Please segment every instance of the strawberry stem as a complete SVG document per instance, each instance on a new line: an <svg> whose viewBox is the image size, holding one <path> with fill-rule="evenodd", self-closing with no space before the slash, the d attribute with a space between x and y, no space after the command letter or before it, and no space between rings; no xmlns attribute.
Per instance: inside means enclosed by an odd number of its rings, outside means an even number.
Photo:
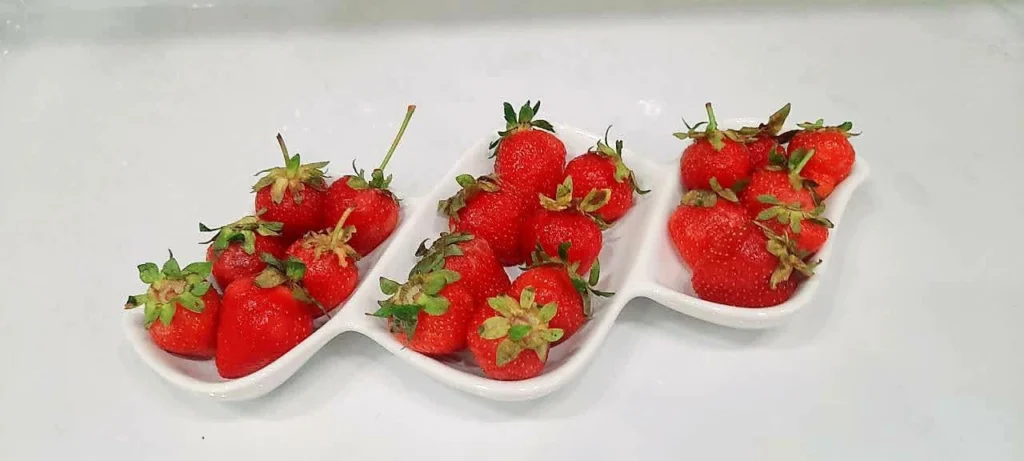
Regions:
<svg viewBox="0 0 1024 461"><path fill-rule="evenodd" d="M330 241L333 247L335 246L343 240L345 232L345 223L347 219L351 214L355 208L349 207L345 211L338 221L335 227L331 232Z"/></svg>
<svg viewBox="0 0 1024 461"><path fill-rule="evenodd" d="M708 116L708 124L706 125L705 132L709 133L717 130L717 123L710 101L704 105Z"/></svg>
<svg viewBox="0 0 1024 461"><path fill-rule="evenodd" d="M416 108L416 105L409 105L403 122L390 148L382 162L377 169L383 171L389 162L399 143L407 127Z"/></svg>
<svg viewBox="0 0 1024 461"><path fill-rule="evenodd" d="M281 134L279 132L276 137L283 155L286 165L288 164L290 159L288 150Z"/></svg>

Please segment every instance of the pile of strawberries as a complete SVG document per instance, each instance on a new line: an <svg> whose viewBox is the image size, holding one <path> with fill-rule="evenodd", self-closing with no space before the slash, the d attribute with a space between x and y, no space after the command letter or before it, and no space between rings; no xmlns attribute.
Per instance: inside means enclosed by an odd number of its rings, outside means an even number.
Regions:
<svg viewBox="0 0 1024 461"><path fill-rule="evenodd" d="M598 257L602 247L602 231L626 214L634 202L634 192L642 193L632 172L622 161L622 140L611 146L606 137L585 153L566 163L567 151L549 122L535 118L541 104L525 103L517 114L510 104L504 103L506 127L491 145L495 157L493 174L478 177L458 175L459 192L439 203L438 211L448 218L449 228L429 245L424 242L417 251L418 260L404 283L382 278L379 287L388 298L379 302L380 308L373 315L384 318L396 339L412 350L435 356L453 354L468 348L485 375L498 380L522 380L542 373L550 350L576 333L591 315L591 296L609 296L595 289L601 275ZM504 267L523 265L523 271L513 282Z"/></svg>
<svg viewBox="0 0 1024 461"><path fill-rule="evenodd" d="M693 141L684 151L680 163L681 184L685 191L680 204L668 221L668 234L680 257L692 270L692 287L701 299L741 307L765 307L777 305L791 298L799 283L810 276L818 262L813 258L827 240L832 223L822 216L825 209L824 199L851 173L855 160L855 152L848 138L854 135L850 121L837 126L825 126L822 120L798 124L798 129L780 134L790 110L789 103L757 127L723 130L718 127L712 108L709 102L706 107L709 120L674 136Z"/></svg>
<svg viewBox="0 0 1024 461"><path fill-rule="evenodd" d="M392 176L383 174L416 108L409 106L401 127L381 165L367 179L362 169L328 184L325 168L329 162L301 163L299 154L290 156L281 135L276 136L284 158L284 166L261 171L262 176L255 185L255 213L216 229L200 224L201 232L216 232L209 242L206 262L194 262L182 268L172 255L161 267L149 262L138 266L141 281L150 286L145 293L129 297L125 309L144 307L144 324L156 345L168 352L197 359L214 358L218 372L224 378L239 378L265 367L312 334L314 319L327 314L346 300L358 284L359 272L356 261L379 246L396 228L399 218L399 201L389 189ZM211 274L223 296L210 282Z"/></svg>

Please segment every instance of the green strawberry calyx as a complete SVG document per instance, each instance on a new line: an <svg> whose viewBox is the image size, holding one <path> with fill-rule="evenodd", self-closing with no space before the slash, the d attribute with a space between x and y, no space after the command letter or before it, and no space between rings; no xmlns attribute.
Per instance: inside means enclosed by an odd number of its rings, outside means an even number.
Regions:
<svg viewBox="0 0 1024 461"><path fill-rule="evenodd" d="M290 156L282 136L278 133L277 140L285 161L285 166L266 169L256 173L256 175L263 175L252 188L252 192L257 192L266 187L271 187L271 198L276 205L281 203L287 190L293 193L293 200L297 203L302 203L301 193L306 186L319 190L325 190L327 186L325 181L326 175L325 168L330 162L316 162L302 165L299 153Z"/></svg>
<svg viewBox="0 0 1024 461"><path fill-rule="evenodd" d="M715 151L720 151L725 147L725 138L738 142L746 142L747 136L743 135L735 130L719 130L714 112L711 104L710 101L704 105L708 116L708 122L701 122L691 127L683 118L683 122L687 129L687 132L677 132L672 135L681 140L690 139L695 141L705 139L709 142ZM703 131L697 131L703 124L704 126Z"/></svg>
<svg viewBox="0 0 1024 461"><path fill-rule="evenodd" d="M454 233L442 232L438 238L428 247L426 244L428 240L424 240L420 245L415 254L419 259L410 272L410 277L416 274L421 274L440 270L445 268L445 261L448 256L459 256L464 255L459 244L473 240L475 237L471 234L458 232Z"/></svg>
<svg viewBox="0 0 1024 461"><path fill-rule="evenodd" d="M826 126L823 119L818 119L813 122L806 122L797 124L798 127L805 131L837 131L843 134L847 137L859 136L862 133L852 133L853 123L849 121L845 121L839 125L833 126Z"/></svg>
<svg viewBox="0 0 1024 461"><path fill-rule="evenodd" d="M719 198L735 203L740 202L737 195L746 184L738 180L732 188L723 188L720 184L716 177L711 177L710 182L711 190L698 189L687 191L680 200L680 205L710 208L715 206Z"/></svg>
<svg viewBox="0 0 1024 461"><path fill-rule="evenodd" d="M521 131L530 130L535 128L554 133L555 129L547 120L535 119L541 104L540 100L531 106L531 101L527 101L520 109L517 115L511 103L503 102L504 116L506 123L505 131L498 131L498 139L489 144L489 149L496 149L505 139L511 135Z"/></svg>
<svg viewBox="0 0 1024 461"><path fill-rule="evenodd" d="M743 127L736 131L740 136L744 137L749 141L753 141L758 135L765 135L774 137L779 135L790 113L791 107L791 103L786 103L784 106L772 114L768 119L766 123L762 123L757 127Z"/></svg>
<svg viewBox="0 0 1024 461"><path fill-rule="evenodd" d="M199 226L200 232L217 232L211 239L200 243L205 244L212 243L214 254L218 255L234 243L238 243L246 254L251 255L255 253L255 236L273 237L280 236L283 224L279 222L264 221L259 217L267 210L261 209L254 215L246 216L232 223L219 227L211 228L200 221Z"/></svg>
<svg viewBox="0 0 1024 461"><path fill-rule="evenodd" d="M538 193L541 208L551 211L563 211L571 209L575 209L592 220L603 230L609 227L608 223L594 213L609 202L611 198L611 190L607 188L603 189L593 189L581 199L573 199L573 181L571 176L567 176L562 183L558 185L554 199Z"/></svg>
<svg viewBox="0 0 1024 461"><path fill-rule="evenodd" d="M596 260L589 271L587 279L578 274L579 261L570 263L568 253L572 242L564 242L558 247L556 256L550 255L538 244L530 256L530 261L524 269L525 270L536 267L545 266L558 266L563 267L570 279L574 288L581 297L585 316L590 317L592 313L591 294L600 297L608 297L613 296L615 292L607 292L595 289L600 280L600 261Z"/></svg>
<svg viewBox="0 0 1024 461"><path fill-rule="evenodd" d="M756 197L759 202L770 206L761 211L755 218L760 221L769 221L773 219L777 220L780 224L789 225L793 233L800 233L802 229L802 225L804 221L812 222L830 229L834 227L833 223L822 215L825 209L824 203L818 202L815 208L810 211L804 210L799 202L795 202L787 204L781 201L773 195L767 194Z"/></svg>
<svg viewBox="0 0 1024 461"><path fill-rule="evenodd" d="M327 309L312 297L306 290L302 283L307 270L306 265L296 257L290 256L283 261L278 259L269 253L263 252L260 257L268 266L253 279L253 284L260 288L268 289L283 285L290 290L293 297L300 302L317 306L323 313L329 317Z"/></svg>
<svg viewBox="0 0 1024 461"><path fill-rule="evenodd" d="M764 168L770 171L784 171L788 172L789 181L794 190L798 191L806 187L812 187L817 185L812 181L805 178L800 174L804 168L814 155L815 149L806 149L800 148L791 153L788 158L780 154L774 146L768 154L769 164Z"/></svg>
<svg viewBox="0 0 1024 461"><path fill-rule="evenodd" d="M352 165L355 175L349 177L347 183L349 187L356 190L377 189L392 195L389 187L393 177L389 174L385 176L384 171L404 134L409 123L416 108L416 105L408 105L405 117L398 132L381 164L371 172L371 179L367 182L364 170L357 168L354 159Z"/></svg>
<svg viewBox="0 0 1024 461"><path fill-rule="evenodd" d="M782 282L789 279L795 270L807 277L813 276L815 268L821 261L808 262L809 252L798 250L794 242L786 235L777 234L759 222L753 222L762 230L767 238L766 248L769 253L776 257L779 261L770 278L770 288L774 290Z"/></svg>
<svg viewBox="0 0 1024 461"><path fill-rule="evenodd" d="M356 227L344 223L355 209L350 207L343 214L333 229L329 232L324 231L313 233L304 237L301 244L303 248L314 250L314 258L319 259L325 254L330 253L336 255L340 267L347 267L350 259L356 261L360 260L361 256L347 243L356 232Z"/></svg>
<svg viewBox="0 0 1024 461"><path fill-rule="evenodd" d="M640 187L634 173L622 160L623 140L616 140L614 150L609 142L608 137L611 127L610 125L606 130L605 135L603 140L598 140L596 146L590 149L589 152L605 157L612 161L615 168L614 175L616 182L621 183L628 181L636 193L643 195L651 191L645 190Z"/></svg>
<svg viewBox="0 0 1024 461"><path fill-rule="evenodd" d="M535 300L535 291L533 287L527 287L522 290L519 301L507 295L488 298L488 306L498 314L483 322L478 328L478 333L481 338L488 340L501 340L496 349L496 364L501 367L517 359L524 350L533 350L542 362L546 362L550 344L563 338L564 332L561 328L549 328L548 324L557 312L557 304L553 303L537 306Z"/></svg>
<svg viewBox="0 0 1024 461"><path fill-rule="evenodd" d="M460 279L460 275L453 271L443 269L434 271L412 275L405 284L400 284L396 281L381 277L379 282L382 293L390 297L377 303L380 307L376 312L367 315L391 319L391 333L403 333L411 341L418 325L420 311L432 316L440 316L446 314L450 306L449 300L438 293L448 285Z"/></svg>
<svg viewBox="0 0 1024 461"><path fill-rule="evenodd" d="M148 329L158 320L166 326L172 322L178 305L193 312L200 313L206 308L202 298L210 289L208 278L211 272L212 264L208 262L193 262L182 269L169 249L169 259L160 267L151 262L138 265L139 276L142 282L150 286L145 294L129 296L124 308L129 310L144 305L144 326Z"/></svg>
<svg viewBox="0 0 1024 461"><path fill-rule="evenodd" d="M475 178L468 174L462 174L456 177L456 182L462 187L457 193L447 199L439 201L438 206L438 211L443 215L451 217L458 220L458 212L466 206L468 200L480 193L485 192L496 192L502 188L496 175L485 175Z"/></svg>

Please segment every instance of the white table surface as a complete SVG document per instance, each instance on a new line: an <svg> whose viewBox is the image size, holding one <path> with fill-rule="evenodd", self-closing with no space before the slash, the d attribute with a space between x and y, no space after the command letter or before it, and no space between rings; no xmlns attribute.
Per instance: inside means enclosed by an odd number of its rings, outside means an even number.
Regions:
<svg viewBox="0 0 1024 461"><path fill-rule="evenodd" d="M656 9L619 13L496 14L489 10L455 20L440 11L419 22L401 13L380 24L320 10L102 10L26 17L16 12L0 34L0 243L0 458L5 459L521 459L900 459L1024 460L1024 325L1021 175L1024 170L1024 7L982 3L963 6L887 7ZM279 160L272 135L281 129L293 150L334 161L333 172L345 172L352 157L369 169L383 154L408 102L420 106L392 167L398 192L408 196L426 191L463 149L501 124L500 102L542 99L544 117L600 132L609 122L635 151L660 159L674 158L683 146L669 134L681 126L680 116L700 120L704 101L714 101L721 117L762 116L791 100L795 119L851 120L865 134L855 140L858 154L872 161L873 175L852 201L820 296L786 327L764 332L735 331L694 320L644 300L630 303L587 373L551 397L524 403L495 403L459 393L425 377L356 333L339 336L278 391L250 403L220 403L175 390L142 364L120 333L123 297L140 290L135 264L162 258L170 245L182 259L201 258L196 222L226 223L251 206L252 173Z"/></svg>

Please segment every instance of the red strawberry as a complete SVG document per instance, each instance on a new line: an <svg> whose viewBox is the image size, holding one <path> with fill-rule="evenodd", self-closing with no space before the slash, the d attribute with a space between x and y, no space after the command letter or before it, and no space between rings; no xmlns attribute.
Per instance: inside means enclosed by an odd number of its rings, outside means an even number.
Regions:
<svg viewBox="0 0 1024 461"><path fill-rule="evenodd" d="M165 351L190 357L206 359L213 357L215 353L218 312L221 302L220 294L210 288L208 280L212 266L207 262L190 264L181 269L171 253L169 259L159 270L155 263L145 263L138 266L140 279L150 286L146 293L129 297L124 309L130 309L145 305L144 324L155 344Z"/></svg>
<svg viewBox="0 0 1024 461"><path fill-rule="evenodd" d="M226 288L224 295L220 323L217 334L216 366L220 375L225 378L236 378L248 375L261 369L286 353L310 335L313 331L312 301L301 286L303 263L291 258L282 264L283 270L271 265L255 278L238 279Z"/></svg>
<svg viewBox="0 0 1024 461"><path fill-rule="evenodd" d="M217 231L214 237L205 243L211 243L207 250L206 260L212 263L212 273L218 285L223 289L239 278L252 277L258 274L267 266L261 258L262 253L268 253L277 258L283 258L288 245L280 238L281 223L264 221L257 215L244 217L236 222L217 228L210 228L202 223L198 224L201 232Z"/></svg>
<svg viewBox="0 0 1024 461"><path fill-rule="evenodd" d="M563 183L559 185L554 199L541 195L540 200L541 205L525 222L521 236L521 249L524 254L529 254L539 246L546 254L557 254L560 244L570 243L568 258L569 263L578 263L578 270L581 275L587 273L596 260L601 250L603 240L601 231L605 224L592 214L607 203L612 192L608 189L592 190L581 200L573 200L573 177L567 177Z"/></svg>
<svg viewBox="0 0 1024 461"><path fill-rule="evenodd" d="M414 275L403 285L382 277L380 281L380 290L391 298L379 302L380 309L371 315L388 319L389 329L398 341L411 349L421 353L439 355L454 353L466 348L467 330L475 305L473 296L461 286L453 283L459 280L459 273L444 269Z"/></svg>
<svg viewBox="0 0 1024 461"><path fill-rule="evenodd" d="M754 172L750 181L742 191L740 195L741 202L751 214L755 215L770 206L759 199L763 196L774 196L780 201L786 203L799 203L802 209L809 211L815 208L815 199L805 179L801 174L802 170L813 154L805 154L806 150L791 155L788 159L776 153L772 153L769 167Z"/></svg>
<svg viewBox="0 0 1024 461"><path fill-rule="evenodd" d="M606 132L604 141L598 141L596 147L570 161L565 170L566 177L572 178L575 188L573 198L582 200L590 190L610 189L609 202L597 210L593 214L609 224L621 218L634 205L633 193L645 194L650 191L640 189L634 174L622 161L623 142L617 139L614 150L609 145Z"/></svg>
<svg viewBox="0 0 1024 461"><path fill-rule="evenodd" d="M500 181L494 176L482 176L475 179L469 175L460 175L456 179L462 189L451 197L440 202L438 208L441 213L449 217L449 229L453 232L472 234L487 241L500 262L507 267L525 262L527 253L520 251L520 235L524 220L529 212L535 207L532 200L528 203L523 196L511 189L504 187L504 181Z"/></svg>
<svg viewBox="0 0 1024 461"><path fill-rule="evenodd" d="M756 230L749 232L734 254L726 257L704 259L693 269L692 284L695 292L701 299L738 307L766 307L780 304L792 297L798 282L790 275L795 270L806 276L811 276L817 263L807 263L788 240L764 229L769 238Z"/></svg>
<svg viewBox="0 0 1024 461"><path fill-rule="evenodd" d="M324 167L330 162L319 162L302 165L299 153L290 157L283 139L279 133L277 139L285 160L285 167L270 168L259 173L266 173L251 189L256 193L255 210L266 210L261 217L267 221L280 222L283 226L282 232L285 238L292 240L304 234L321 228L323 220L323 204L326 187Z"/></svg>
<svg viewBox="0 0 1024 461"><path fill-rule="evenodd" d="M565 334L561 329L549 327L548 322L555 317L558 307L553 303L536 306L533 289L524 289L518 301L506 295L490 298L475 309L466 338L469 348L485 375L493 379L510 381L527 379L540 375L547 360L550 344L559 340Z"/></svg>
<svg viewBox="0 0 1024 461"><path fill-rule="evenodd" d="M736 131L744 137L752 167L756 170L767 166L769 162L769 153L773 150L784 151L777 138L790 112L792 106L788 103L770 116L767 123L763 123L756 127L744 127Z"/></svg>
<svg viewBox="0 0 1024 461"><path fill-rule="evenodd" d="M692 139L693 141L683 152L680 162L681 182L685 189L710 189L710 179L715 176L723 187L730 188L739 181L749 178L752 168L747 147L741 142L743 138L736 132L731 130L721 131L718 127L711 104L707 102L706 107L709 119L703 132L697 130L705 121L691 127L687 124L688 132L673 133L678 139Z"/></svg>
<svg viewBox="0 0 1024 461"><path fill-rule="evenodd" d="M756 213L756 220L764 221L772 231L784 234L795 241L798 248L809 253L817 252L828 238L828 230L834 226L829 220L822 217L825 206L811 189L811 183L801 176L801 172L814 154L807 151L796 151L787 159L772 153L772 165L755 173L750 184L743 192L742 199L749 212Z"/></svg>
<svg viewBox="0 0 1024 461"><path fill-rule="evenodd" d="M400 207L397 199L389 188L392 179L391 175L384 176L384 170L396 149L416 107L410 104L400 129L380 166L372 171L370 181L365 180L364 170L356 169L356 175L347 175L334 182L327 191L324 208L325 228L334 228L346 211L352 209L347 222L356 229L348 244L360 255L367 255L375 249L392 234L398 224Z"/></svg>
<svg viewBox="0 0 1024 461"><path fill-rule="evenodd" d="M711 183L713 190L691 190L684 195L679 205L669 219L667 227L670 239L677 252L686 264L692 268L706 257L732 253L752 227L750 216L744 207L738 204L738 199L734 191L721 188L716 179L712 178Z"/></svg>
<svg viewBox="0 0 1024 461"><path fill-rule="evenodd" d="M763 222L767 227L777 234L783 234L793 241L798 249L809 254L817 252L825 243L829 235L829 229L833 228L833 223L827 219L821 216L825 208L824 203L819 203L810 211L805 211L799 201L787 204L780 201L774 196L770 195L760 196L759 201L769 206L757 215L756 219Z"/></svg>
<svg viewBox="0 0 1024 461"><path fill-rule="evenodd" d="M817 189L818 194L822 197L828 196L833 188L844 180L851 173L855 159L855 150L847 138L859 135L859 133L849 133L853 126L851 122L845 122L841 125L832 127L824 126L823 120L819 119L815 122L797 124L802 130L793 134L789 142L788 151L791 155L795 151L803 149L813 153L813 157L805 166L802 174L807 178L819 184L830 186Z"/></svg>
<svg viewBox="0 0 1024 461"><path fill-rule="evenodd" d="M553 258L541 251L535 251L532 256L533 264L514 281L509 292L509 296L518 297L527 289L532 289L535 293L536 302L542 304L554 303L557 307L557 313L549 322L549 327L562 329L564 333L563 337L552 344L557 345L574 335L592 315L591 294L603 297L610 296L614 293L600 291L594 288L599 281L600 275L599 264L594 264L587 280L578 275L576 264L565 263L569 249L569 244L565 243L558 250L559 257Z"/></svg>
<svg viewBox="0 0 1024 461"><path fill-rule="evenodd" d="M316 302L311 313L315 318L341 305L352 293L358 284L359 274L356 262L360 257L347 243L355 230L352 226L345 226L349 213L345 212L330 233L322 232L312 233L295 242L288 248L287 253L302 262L305 268L302 280L306 291Z"/></svg>
<svg viewBox="0 0 1024 461"><path fill-rule="evenodd" d="M533 107L528 100L521 108L518 117L510 103L504 103L504 112L506 123L506 130L498 132L499 138L490 144L490 148L495 150L496 157L494 171L507 187L516 189L526 196L534 197L539 193L552 194L562 178L566 162L566 150L564 144L553 134L555 130L547 120L534 120L540 106L539 100Z"/></svg>
<svg viewBox="0 0 1024 461"><path fill-rule="evenodd" d="M458 281L450 282L448 286L460 286L478 302L482 302L488 298L507 293L511 285L509 277L486 240L478 238L471 234L443 232L428 249L424 240L415 254L421 258L410 272L410 277L444 269L457 273L459 277Z"/></svg>

